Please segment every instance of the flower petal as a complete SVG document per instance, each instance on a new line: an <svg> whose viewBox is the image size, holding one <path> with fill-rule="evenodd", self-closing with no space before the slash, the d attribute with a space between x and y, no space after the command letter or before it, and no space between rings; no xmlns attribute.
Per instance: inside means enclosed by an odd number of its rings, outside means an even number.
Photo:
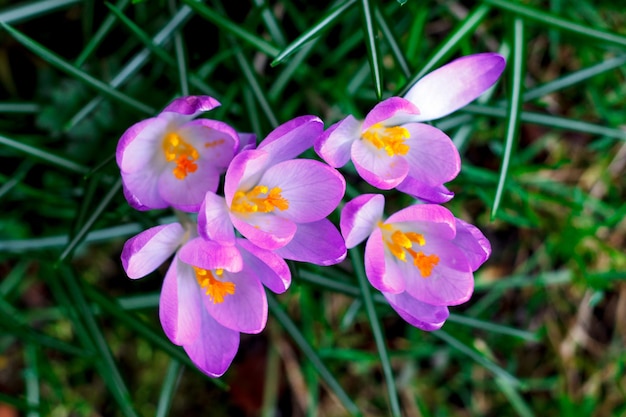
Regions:
<svg viewBox="0 0 626 417"><path fill-rule="evenodd" d="M367 115L364 121L363 120L362 130L365 131L373 125L379 123L383 124L383 126L398 126L415 120L415 116L420 114L419 110L412 102L400 97L391 97L377 104Z"/></svg>
<svg viewBox="0 0 626 417"><path fill-rule="evenodd" d="M125 131L118 143L116 150L116 160L120 170L124 173L132 173L143 170L147 166L152 166L157 172L165 162L164 155L159 161L158 152L161 152L163 139L168 127L168 121L160 118L149 118L135 124Z"/></svg>
<svg viewBox="0 0 626 417"><path fill-rule="evenodd" d="M267 287L272 291L276 293L282 293L288 289L291 283L291 274L288 265L278 253L281 249L274 251L269 251L258 247L245 239L238 239L237 241L245 264L249 265L252 270L256 271L258 279Z"/></svg>
<svg viewBox="0 0 626 417"><path fill-rule="evenodd" d="M183 138L198 151L200 157L195 164L208 164L213 167L216 171L225 172L235 153L239 146L239 137L236 131L231 127L223 122L206 119L197 119L180 126L177 132L179 136Z"/></svg>
<svg viewBox="0 0 626 417"><path fill-rule="evenodd" d="M231 221L237 230L254 244L264 249L274 250L284 246L291 240L296 232L297 227L295 223L288 219L276 216L272 214L262 214L258 213L240 217L231 213Z"/></svg>
<svg viewBox="0 0 626 417"><path fill-rule="evenodd" d="M380 291L394 293L399 293L404 291L405 287L404 279L402 275L396 273L392 270L388 270L388 267L391 263L387 260L383 238L380 228L376 227L373 231L366 243L364 259L366 275L372 286Z"/></svg>
<svg viewBox="0 0 626 417"><path fill-rule="evenodd" d="M319 137L323 130L323 122L316 116L309 115L297 117L279 126L275 129L258 145L257 149L261 149L270 154L271 165L275 164L279 162L295 158L308 149L313 146L314 141Z"/></svg>
<svg viewBox="0 0 626 417"><path fill-rule="evenodd" d="M198 237L187 242L179 251L178 255L181 261L187 264L207 270L223 269L230 272L235 272L240 271L243 266L241 255L236 246L228 245L224 245Z"/></svg>
<svg viewBox="0 0 626 417"><path fill-rule="evenodd" d="M220 172L213 167L207 164L198 164L196 171L188 174L185 178L181 179L177 178L169 168L160 174L158 185L159 193L168 204L177 209L188 212L198 212L207 192L215 192L218 188L220 177Z"/></svg>
<svg viewBox="0 0 626 417"><path fill-rule="evenodd" d="M417 121L433 120L447 115L464 106L482 94L498 80L505 67L505 61L503 57L495 53L482 53L463 57L449 63L428 74L417 82L407 93L404 98L415 104L420 109L420 115L416 117Z"/></svg>
<svg viewBox="0 0 626 417"><path fill-rule="evenodd" d="M326 163L333 167L338 168L344 166L350 159L350 155L352 143L360 138L362 122L350 115L329 127L315 142L315 151Z"/></svg>
<svg viewBox="0 0 626 417"><path fill-rule="evenodd" d="M209 192L206 195L198 214L198 232L203 238L215 241L222 244L231 245L235 243L235 234L233 225L230 218L229 211L224 198L213 193Z"/></svg>
<svg viewBox="0 0 626 417"><path fill-rule="evenodd" d="M487 260L491 253L491 246L489 241L478 228L464 221L457 218L456 221L456 235L453 243L462 250L464 251L472 271L476 270Z"/></svg>
<svg viewBox="0 0 626 417"><path fill-rule="evenodd" d="M227 328L221 325L204 310L202 315L200 336L192 343L183 345L186 352L194 364L204 373L212 377L218 377L224 374L232 362L238 350L240 337L239 332Z"/></svg>
<svg viewBox="0 0 626 417"><path fill-rule="evenodd" d="M170 266L164 280L159 302L159 315L162 327L168 338L176 345L181 345L194 342L199 335L201 324L201 316L203 308L198 284L195 279L193 269L176 258Z"/></svg>
<svg viewBox="0 0 626 417"><path fill-rule="evenodd" d="M316 221L328 216L338 205L345 192L345 181L342 175L333 168L318 161L302 159L281 162L269 168L258 182L271 190L276 187L280 188L282 197L288 201L288 208L282 211L276 210L276 215L289 219L297 223L302 223Z"/></svg>
<svg viewBox="0 0 626 417"><path fill-rule="evenodd" d="M418 179L407 176L396 188L397 190L410 195L415 198L427 203L441 204L450 201L454 196L453 192L443 185L435 186L430 186L425 184Z"/></svg>
<svg viewBox="0 0 626 417"><path fill-rule="evenodd" d="M431 235L436 237L449 240L453 239L456 233L456 220L453 214L447 209L441 206L433 204L417 204L408 207L397 212L390 216L384 223L389 224L398 223L413 224L407 227L413 228L417 232L426 236L426 241Z"/></svg>
<svg viewBox="0 0 626 417"><path fill-rule="evenodd" d="M240 139L238 152L242 152L244 150L255 149L256 147L256 134L252 133L245 133L239 132L238 134Z"/></svg>
<svg viewBox="0 0 626 417"><path fill-rule="evenodd" d="M169 258L181 244L185 232L182 226L178 223L171 223L173 224L162 225L150 228L129 239L124 245L121 256L123 267L129 277L134 279L142 277L152 272Z"/></svg>
<svg viewBox="0 0 626 417"><path fill-rule="evenodd" d="M221 281L230 282L235 285L235 293L231 295L226 295L221 303L215 303L207 296L203 296L204 306L211 316L219 323L228 328L239 332L248 333L260 333L264 328L267 321L267 313L268 307L265 292L261 283L258 278L257 273L249 264L244 263L242 270L236 273L226 272L219 278Z"/></svg>
<svg viewBox="0 0 626 417"><path fill-rule="evenodd" d="M245 150L234 157L226 171L224 187L224 195L228 206L232 205L233 196L239 190L246 192L255 186L268 165L269 155L265 151L259 150Z"/></svg>
<svg viewBox="0 0 626 417"><path fill-rule="evenodd" d="M380 189L387 190L393 188L402 182L407 175L409 170L408 163L400 156L389 156L384 149L377 149L363 140L358 140L353 143L351 151L352 160L359 175L370 184Z"/></svg>
<svg viewBox="0 0 626 417"><path fill-rule="evenodd" d="M162 113L171 112L178 113L182 115L188 116L188 120L193 118L201 113L208 111L221 105L216 99L209 96L184 96L186 97L181 97L174 100L162 110Z"/></svg>
<svg viewBox="0 0 626 417"><path fill-rule="evenodd" d="M355 198L346 204L342 210L340 220L340 228L347 248L352 248L360 243L370 236L377 224L382 219L385 201L384 196L379 194L364 194Z"/></svg>
<svg viewBox="0 0 626 417"><path fill-rule="evenodd" d="M431 331L440 329L449 315L448 307L443 306L436 306L422 302L412 297L406 292L399 294L384 293L383 294L393 309L406 321L410 324L425 331Z"/></svg>
<svg viewBox="0 0 626 417"><path fill-rule="evenodd" d="M153 170L148 166L144 171L137 171L131 174L122 172L123 190L124 195L129 205L135 209L143 211L154 209L160 209L169 207L169 203L163 199L159 191L158 184L161 172Z"/></svg>
<svg viewBox="0 0 626 417"><path fill-rule="evenodd" d="M298 224L296 233L288 244L281 248L275 250L275 253L287 259L319 265L325 266L337 264L345 259L347 252L343 239L334 225L327 219L322 219L315 222Z"/></svg>

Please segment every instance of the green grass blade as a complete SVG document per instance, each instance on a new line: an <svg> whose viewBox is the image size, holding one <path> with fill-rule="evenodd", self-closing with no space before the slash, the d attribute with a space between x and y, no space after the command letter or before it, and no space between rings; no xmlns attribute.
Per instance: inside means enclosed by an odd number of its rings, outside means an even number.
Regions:
<svg viewBox="0 0 626 417"><path fill-rule="evenodd" d="M2 102L0 105L0 113L37 113L42 109L37 103L19 102Z"/></svg>
<svg viewBox="0 0 626 417"><path fill-rule="evenodd" d="M115 89L103 82L88 74L65 60L56 54L15 29L0 21L0 25L8 32L19 42L39 57L69 75L74 77L100 92L119 102L128 106L140 112L150 114L154 113L154 109Z"/></svg>
<svg viewBox="0 0 626 417"><path fill-rule="evenodd" d="M198 15L234 36L250 44L259 51L271 57L275 57L279 53L279 49L270 43L264 40L260 37L243 29L239 26L207 6L196 0L181 0L195 11Z"/></svg>
<svg viewBox="0 0 626 417"><path fill-rule="evenodd" d="M186 54L182 35L180 31L176 31L174 34L174 46L179 77L180 91L181 96L189 96L189 88L188 73L186 59ZM173 0L169 0L169 4L172 14L175 14L175 3Z"/></svg>
<svg viewBox="0 0 626 417"><path fill-rule="evenodd" d="M268 292L267 296L269 308L272 313L298 346L302 352L313 365L316 369L319 375L333 392L351 415L358 416L362 415L358 408L346 393L338 382L322 361L313 348L305 338L295 324L280 306L272 294Z"/></svg>
<svg viewBox="0 0 626 417"><path fill-rule="evenodd" d="M359 283L359 287L361 292L369 322L371 326L376 345L379 355L387 388L391 411L391 414L395 417L401 417L400 405L396 388L396 384L385 342L385 337L375 310L370 285L365 273L363 263L363 259L358 248L354 248L350 250L350 259Z"/></svg>
<svg viewBox="0 0 626 417"><path fill-rule="evenodd" d="M511 156L518 132L522 100L521 100L524 83L525 55L524 28L524 21L520 18L515 18L513 26L513 52L511 84L511 94L509 102L504 153L498 182L491 215L492 220L496 218L499 209L507 178L510 161Z"/></svg>
<svg viewBox="0 0 626 417"><path fill-rule="evenodd" d="M378 44L377 33L378 29L374 23L374 9L369 0L361 0L361 11L365 36L368 59L370 66L370 71L374 85L374 89L378 100L382 99L383 86L381 66L381 59Z"/></svg>
<svg viewBox="0 0 626 417"><path fill-rule="evenodd" d="M407 60L402 50L399 45L395 35L392 29L387 22L385 17L379 7L375 7L374 13L377 24L395 59L402 73L406 78L410 77L411 73Z"/></svg>
<svg viewBox="0 0 626 417"><path fill-rule="evenodd" d="M325 30L336 24L340 16L355 4L357 0L346 0L345 2L332 9L323 17L310 28L297 37L296 39L279 53L272 62L270 66L276 66L284 61L306 43L321 34Z"/></svg>
<svg viewBox="0 0 626 417"><path fill-rule="evenodd" d="M483 0L483 2L504 10L514 13L519 17L523 17L532 20L534 20L546 26L571 32L578 35L586 38L590 41L600 41L615 44L621 46L626 46L626 36L602 30L591 28L583 24L573 22L551 13L542 11L532 7L510 0Z"/></svg>
<svg viewBox="0 0 626 417"><path fill-rule="evenodd" d="M7 146L24 153L29 156L46 162L50 164L67 170L73 172L81 174L85 174L89 169L75 162L56 155L47 150L43 150L33 146L25 144L13 139L0 135L0 144Z"/></svg>
<svg viewBox="0 0 626 417"><path fill-rule="evenodd" d="M9 24L15 24L41 16L73 5L81 2L81 0L49 0L45 1L37 1L31 2L7 9L0 12L0 21Z"/></svg>
<svg viewBox="0 0 626 417"><path fill-rule="evenodd" d="M281 27L271 9L270 8L271 5L264 0L254 0L254 3L257 8L261 9L261 16L264 22L265 26L274 42L281 47L284 47L286 44L286 39Z"/></svg>
<svg viewBox="0 0 626 417"><path fill-rule="evenodd" d="M169 413L170 407L181 377L183 369L180 364L176 359L171 359L167 369L159 397L159 400L155 417L166 417Z"/></svg>
<svg viewBox="0 0 626 417"><path fill-rule="evenodd" d="M26 392L26 398L27 402L31 408L26 415L26 417L39 417L40 413L36 409L40 407L40 390L38 358L38 350L35 344L30 343L26 345L25 352L25 365L24 376Z"/></svg>

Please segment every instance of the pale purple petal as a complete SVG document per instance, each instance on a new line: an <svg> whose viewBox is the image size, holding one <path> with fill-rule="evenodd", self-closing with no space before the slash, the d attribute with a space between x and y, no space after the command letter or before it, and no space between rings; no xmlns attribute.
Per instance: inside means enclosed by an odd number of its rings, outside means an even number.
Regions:
<svg viewBox="0 0 626 417"><path fill-rule="evenodd" d="M239 137L236 131L228 125L219 121L204 119L198 119L180 126L177 133L196 149L201 157L196 162L196 164L208 164L214 167L214 169L220 172L224 172L233 158L235 153L239 146Z"/></svg>
<svg viewBox="0 0 626 417"><path fill-rule="evenodd" d="M427 237L431 235L450 240L453 239L456 233L456 220L453 214L447 209L441 206L433 204L417 204L408 207L397 212L392 215L384 222L385 224L404 223L413 224L412 228L417 232L423 234Z"/></svg>
<svg viewBox="0 0 626 417"><path fill-rule="evenodd" d="M498 80L505 67L505 61L503 57L495 53L483 53L462 57L430 73L418 81L407 93L404 98L415 104L420 109L420 115L416 118L420 121L433 120L445 116L464 106L482 94Z"/></svg>
<svg viewBox="0 0 626 417"><path fill-rule="evenodd" d="M241 255L236 246L230 245L224 245L198 237L187 242L180 250L178 255L181 261L187 264L207 270L223 269L227 271L234 272L240 271L243 266Z"/></svg>
<svg viewBox="0 0 626 417"><path fill-rule="evenodd" d="M240 139L238 153L244 151L244 150L255 149L256 147L256 134L252 133L245 133L239 132L238 134Z"/></svg>
<svg viewBox="0 0 626 417"><path fill-rule="evenodd" d="M157 118L149 118L135 124L125 131L118 143L116 150L116 161L120 169L124 173L131 173L143 170L147 166L155 165L160 166L165 163L165 158L162 152L162 142L168 126L167 121ZM157 154L161 151L161 155Z"/></svg>
<svg viewBox="0 0 626 417"><path fill-rule="evenodd" d="M487 260L491 253L491 246L489 241L478 228L464 221L457 218L456 221L456 235L453 242L459 248L464 251L472 271L476 270Z"/></svg>
<svg viewBox="0 0 626 417"><path fill-rule="evenodd" d="M383 292L383 294L393 309L406 321L410 324L425 331L432 331L441 328L449 315L448 307L442 306L436 306L422 302L412 297L406 292L399 294L392 294Z"/></svg>
<svg viewBox="0 0 626 417"><path fill-rule="evenodd" d="M385 246L380 228L376 227L373 231L366 244L364 259L366 275L372 286L380 291L395 293L399 293L405 290L404 276L388 271L387 265L390 263L386 258L386 253Z"/></svg>
<svg viewBox="0 0 626 417"><path fill-rule="evenodd" d="M276 250L275 253L287 259L319 265L325 266L337 264L345 259L347 252L344 240L334 225L327 219L322 219L315 222L298 224L296 233L290 242L285 246Z"/></svg>
<svg viewBox="0 0 626 417"><path fill-rule="evenodd" d="M199 337L202 310L204 309L201 299L200 288L196 281L193 269L176 258L170 266L164 280L159 301L159 315L162 327L168 338L176 345L191 343Z"/></svg>
<svg viewBox="0 0 626 417"><path fill-rule="evenodd" d="M220 173L212 166L208 164L198 164L196 172L188 173L184 179L176 178L169 168L163 172L159 178L158 186L160 194L167 203L173 207L182 211L191 212L198 212L207 192L215 192L219 186Z"/></svg>
<svg viewBox="0 0 626 417"><path fill-rule="evenodd" d="M396 188L397 190L410 195L417 199L427 203L441 204L450 201L454 196L453 192L443 185L435 186L430 186L425 184L417 179L407 176Z"/></svg>
<svg viewBox="0 0 626 417"><path fill-rule="evenodd" d="M267 302L265 292L263 286L257 276L257 272L249 265L244 263L243 269L237 273L224 272L222 276L218 278L221 281L234 283L235 287L235 293L231 295L227 294L221 303L215 303L207 296L203 297L204 305L209 314L219 323L228 328L239 332L248 333L260 333L264 328L267 321Z"/></svg>
<svg viewBox="0 0 626 417"><path fill-rule="evenodd" d="M297 223L305 223L319 220L329 215L338 205L345 192L345 181L342 175L334 169L318 161L302 159L285 161L270 167L259 180L259 184L266 186L271 190L277 187L281 189L281 196L288 201L288 208L282 211L275 208L276 215L289 219Z"/></svg>
<svg viewBox="0 0 626 417"><path fill-rule="evenodd" d="M159 209L169 207L169 203L163 199L159 191L158 184L159 177L162 173L159 171L155 171L148 165L145 170L135 172L131 174L126 174L122 172L123 190L124 195L130 206L138 210L144 211L152 209Z"/></svg>
<svg viewBox="0 0 626 417"><path fill-rule="evenodd" d="M420 113L419 109L411 102L400 97L391 97L377 104L367 115L364 121L363 120L362 130L365 131L375 124L380 123L384 126L398 126L415 120L416 116Z"/></svg>
<svg viewBox="0 0 626 417"><path fill-rule="evenodd" d="M162 225L154 227L142 232L126 241L123 248L121 256L122 264L128 276L133 279L140 278L152 272L168 259L176 250L181 245L185 230L179 223L171 223L173 224Z"/></svg>
<svg viewBox="0 0 626 417"><path fill-rule="evenodd" d="M276 216L272 214L265 214L257 213L239 217L231 212L231 220L236 229L245 237L249 239L254 244L262 248L270 250L274 250L284 246L292 239L296 232L297 227L295 223L288 219Z"/></svg>
<svg viewBox="0 0 626 417"><path fill-rule="evenodd" d="M346 204L342 210L340 220L340 228L347 248L352 248L368 238L376 226L378 222L382 220L385 201L384 196L379 194L364 194L355 198Z"/></svg>
<svg viewBox="0 0 626 417"><path fill-rule="evenodd" d="M276 293L282 293L288 289L291 283L291 274L288 266L286 262L278 253L281 249L274 251L262 249L251 243L248 240L239 238L236 243L240 246L240 249L244 263L257 273L258 279L267 287L272 291Z"/></svg>
<svg viewBox="0 0 626 417"><path fill-rule="evenodd" d="M231 245L235 243L235 235L234 228L230 219L229 211L224 198L209 191L206 195L198 214L198 232L203 238L212 240L222 244Z"/></svg>
<svg viewBox="0 0 626 417"><path fill-rule="evenodd" d="M333 167L338 168L343 166L350 160L352 143L360 138L362 122L350 115L329 127L315 142L315 151L326 163Z"/></svg>
<svg viewBox="0 0 626 417"><path fill-rule="evenodd" d="M216 99L209 96L184 96L186 97L181 97L174 100L167 106L163 109L162 113L167 112L172 112L187 116L189 119L193 118L201 113L208 111L221 105Z"/></svg>
<svg viewBox="0 0 626 417"><path fill-rule="evenodd" d="M295 158L305 151L313 146L315 140L319 137L323 130L323 123L318 117L309 115L297 117L279 126L275 129L258 145L257 149L261 149L270 154L271 164Z"/></svg>
<svg viewBox="0 0 626 417"><path fill-rule="evenodd" d="M409 170L408 163L400 156L389 156L384 149L377 149L372 145L363 140L358 140L353 143L351 151L352 160L359 175L370 184L380 189L387 190L393 188L402 182L407 175Z"/></svg>
<svg viewBox="0 0 626 417"><path fill-rule="evenodd" d="M259 150L246 150L235 156L231 162L226 172L224 187L224 195L227 203L230 207L234 194L238 191L242 191L247 192L255 186L268 165L269 156L265 151Z"/></svg>
<svg viewBox="0 0 626 417"><path fill-rule="evenodd" d="M202 315L200 336L192 343L182 346L194 364L204 373L212 377L218 377L224 374L232 362L238 350L240 337L239 332L227 328L221 325L210 316L205 310Z"/></svg>
<svg viewBox="0 0 626 417"><path fill-rule="evenodd" d="M427 185L434 186L438 186L453 179L458 175L461 165L460 157L458 151L448 136L439 129L429 125L420 123L412 123L402 126L409 131L410 137L404 143L409 146L409 151L404 157L409 165L409 176Z"/></svg>

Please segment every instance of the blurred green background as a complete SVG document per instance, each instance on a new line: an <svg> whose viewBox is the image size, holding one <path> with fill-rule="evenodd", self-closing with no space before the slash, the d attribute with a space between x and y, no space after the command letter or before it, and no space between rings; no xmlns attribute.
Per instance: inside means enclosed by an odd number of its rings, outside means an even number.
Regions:
<svg viewBox="0 0 626 417"><path fill-rule="evenodd" d="M62 0L0 1L0 416L348 416L626 416L625 340L626 336L625 173L626 157L626 11L620 2L580 0L453 0L245 1L148 0L140 1ZM277 125L301 114L316 114L328 125L351 113L360 118L382 97L401 94L420 77L457 56L486 51L501 52L509 61L504 76L492 90L466 108L433 124L450 134L462 154L463 172L449 185L457 195L447 206L459 217L476 224L491 240L494 255L476 274L476 290L471 302L451 309L453 315L440 331L428 333L410 327L348 272L362 260L357 248L343 265L328 268L292 263L293 283L289 292L271 299L269 325L261 335L243 336L239 353L225 377L213 381L195 370L182 350L168 342L158 323L157 304L164 268L139 281L125 277L118 255L126 238L171 217L171 211L135 212L124 202L114 152L118 138L131 124L155 114L174 98L189 93L215 96L223 106L206 115L263 137ZM348 170L343 171L356 193L372 191ZM411 201L390 191L387 196L401 208Z"/></svg>

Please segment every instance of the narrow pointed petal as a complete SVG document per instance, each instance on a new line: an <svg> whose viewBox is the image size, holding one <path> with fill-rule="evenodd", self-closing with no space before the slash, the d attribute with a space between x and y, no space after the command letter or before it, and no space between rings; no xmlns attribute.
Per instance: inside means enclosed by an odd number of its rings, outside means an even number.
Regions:
<svg viewBox="0 0 626 417"><path fill-rule="evenodd" d="M182 345L194 342L199 336L201 324L202 305L199 287L195 279L193 269L176 258L170 266L164 280L159 302L159 315L162 327L168 338L176 345Z"/></svg>
<svg viewBox="0 0 626 417"><path fill-rule="evenodd" d="M198 231L201 237L227 245L232 245L235 241L235 235L234 228L230 219L229 211L224 198L213 193L209 192L206 195L198 214Z"/></svg>
<svg viewBox="0 0 626 417"><path fill-rule="evenodd" d="M245 218L236 216L231 214L231 221L237 230L254 244L262 248L270 250L274 250L284 246L292 239L296 232L297 227L295 223L288 219L276 216L272 214L254 214L250 215Z"/></svg>
<svg viewBox="0 0 626 417"><path fill-rule="evenodd" d="M187 242L180 250L178 255L181 261L189 265L208 270L223 269L227 271L234 272L240 271L243 266L241 255L236 246L228 245L224 245L198 237Z"/></svg>
<svg viewBox="0 0 626 417"><path fill-rule="evenodd" d="M379 123L383 124L385 126L398 126L416 120L415 116L420 114L419 110L412 102L400 97L391 97L377 104L367 115L363 123L362 128L363 132L373 125Z"/></svg>
<svg viewBox="0 0 626 417"><path fill-rule="evenodd" d="M225 327L240 332L254 334L261 332L265 327L267 320L267 302L265 292L263 287L257 276L257 271L254 271L248 264L244 264L243 269L236 273L224 272L220 279L221 281L230 282L235 285L235 293L231 295L226 295L221 303L215 303L207 296L203 296L204 305L209 314L219 323Z"/></svg>
<svg viewBox="0 0 626 417"><path fill-rule="evenodd" d="M505 61L503 57L495 53L483 53L462 57L430 73L418 81L407 93L404 98L415 104L420 109L420 115L417 117L418 121L434 120L447 115L466 105L481 95L498 80L505 67Z"/></svg>
<svg viewBox="0 0 626 417"><path fill-rule="evenodd" d="M275 129L258 145L257 149L262 149L268 153L273 164L283 161L295 158L305 151L313 146L315 140L322 134L323 128L323 123L318 117L309 115L297 117L279 126Z"/></svg>
<svg viewBox="0 0 626 417"><path fill-rule="evenodd" d="M258 182L266 186L271 190L276 187L280 188L282 197L288 201L288 209L281 211L276 211L277 215L291 220L297 223L305 223L319 220L329 215L338 205L345 192L345 180L339 172L325 164L318 161L301 159L282 162L269 168Z"/></svg>
<svg viewBox="0 0 626 417"><path fill-rule="evenodd" d="M394 293L398 293L403 292L405 288L404 277L400 275L388 270L386 252L382 234L379 228L375 228L370 237L367 241L365 250L364 259L366 275L372 286L380 291Z"/></svg>
<svg viewBox="0 0 626 417"><path fill-rule="evenodd" d="M129 239L124 245L121 256L122 264L128 276L133 279L140 278L152 272L168 259L182 243L182 239L185 233L183 227L178 223L169 224L153 227Z"/></svg>
<svg viewBox="0 0 626 417"><path fill-rule="evenodd" d="M353 143L351 151L352 160L359 175L370 184L380 189L386 190L394 188L404 180L408 174L409 170L408 164L403 157L395 156L388 156L384 149L376 149L362 140L358 140Z"/></svg>
<svg viewBox="0 0 626 417"><path fill-rule="evenodd" d="M410 324L425 331L430 331L437 330L442 327L449 315L448 307L442 306L437 306L425 303L415 299L405 292L398 294L392 294L383 292L383 294L393 309L406 321Z"/></svg>
<svg viewBox="0 0 626 417"><path fill-rule="evenodd" d="M475 271L487 260L491 253L491 246L489 241L478 228L460 219L456 219L456 235L453 243L464 251L472 270Z"/></svg>
<svg viewBox="0 0 626 417"><path fill-rule="evenodd" d="M261 283L276 293L283 293L288 289L291 283L291 274L288 266L284 259L277 253L281 250L271 251L260 248L245 239L238 239L237 243L240 247L244 263L256 272Z"/></svg>
<svg viewBox="0 0 626 417"><path fill-rule="evenodd" d="M227 328L221 325L205 311L202 315L200 336L192 343L183 345L184 349L194 364L204 373L212 377L218 377L224 374L232 362L238 350L240 337L239 332Z"/></svg>
<svg viewBox="0 0 626 417"><path fill-rule="evenodd" d="M276 250L274 252L286 259L310 263L323 266L334 265L344 260L347 254L347 250L344 241L342 237L334 225L327 219L322 219L315 222L298 224L296 232L291 241L285 246Z"/></svg>
<svg viewBox="0 0 626 417"><path fill-rule="evenodd" d="M315 151L326 163L333 167L338 168L343 166L350 160L352 143L360 138L362 122L350 115L329 127L315 142Z"/></svg>
<svg viewBox="0 0 626 417"><path fill-rule="evenodd" d="M215 192L219 186L220 173L213 167L207 164L199 164L196 171L187 175L184 179L177 179L170 170L166 170L160 175L158 185L159 193L168 204L177 209L188 212L198 212L207 192Z"/></svg>
<svg viewBox="0 0 626 417"><path fill-rule="evenodd" d="M364 194L355 198L346 204L341 212L340 227L347 248L353 248L369 237L379 221L381 221L383 215L385 200L383 195L377 194Z"/></svg>
<svg viewBox="0 0 626 417"><path fill-rule="evenodd" d="M169 112L177 113L182 115L189 116L188 120L193 118L201 113L208 111L220 106L220 103L215 99L209 96L185 96L174 100L167 106L163 109L162 113Z"/></svg>

